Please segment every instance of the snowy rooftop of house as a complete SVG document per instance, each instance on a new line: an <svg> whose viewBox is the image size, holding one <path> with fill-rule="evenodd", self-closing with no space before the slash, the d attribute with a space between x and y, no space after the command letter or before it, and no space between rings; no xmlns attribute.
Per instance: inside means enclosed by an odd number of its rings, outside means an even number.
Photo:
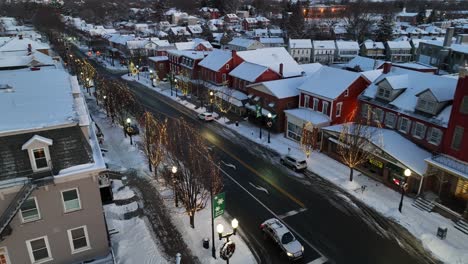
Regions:
<svg viewBox="0 0 468 264"><path fill-rule="evenodd" d="M385 47L383 43L383 42L366 41L364 43L365 48L369 50L370 49L385 49Z"/></svg>
<svg viewBox="0 0 468 264"><path fill-rule="evenodd" d="M135 36L133 35L127 35L113 34L109 39L110 42L119 44L124 45L128 42L126 41L130 41L135 39Z"/></svg>
<svg viewBox="0 0 468 264"><path fill-rule="evenodd" d="M326 66L322 66L318 71L310 75L307 79L298 89L314 94L331 99L335 99L337 97L347 89L357 79L361 76L360 73L357 73L339 69Z"/></svg>
<svg viewBox="0 0 468 264"><path fill-rule="evenodd" d="M403 168L408 168L419 175L423 175L426 171L427 165L424 160L432 156L431 153L423 149L393 130L381 128L373 128L375 132L370 140L375 145L400 162ZM324 130L340 133L344 124L337 125L321 128ZM401 150L404 145L405 151ZM348 130L353 132L353 129ZM349 123L344 125L350 125Z"/></svg>
<svg viewBox="0 0 468 264"><path fill-rule="evenodd" d="M367 71L377 69L384 64L385 61L381 60L377 60L370 58L360 56L356 56L356 57L352 59L347 63L343 66L353 69L358 67L362 71Z"/></svg>
<svg viewBox="0 0 468 264"><path fill-rule="evenodd" d="M436 67L416 62L408 62L404 63L393 63L394 65L404 67L413 69L418 70L435 70L438 68Z"/></svg>
<svg viewBox="0 0 468 264"><path fill-rule="evenodd" d="M163 61L167 61L168 59L168 57L166 56L156 56L154 57L148 57L149 60L156 62Z"/></svg>
<svg viewBox="0 0 468 264"><path fill-rule="evenodd" d="M258 77L266 71L268 70L268 67L248 62L243 62L233 70L229 73L229 75L250 82L255 82Z"/></svg>
<svg viewBox="0 0 468 264"><path fill-rule="evenodd" d="M452 50L456 52L467 54L468 54L468 45L466 44L452 44L451 47Z"/></svg>
<svg viewBox="0 0 468 264"><path fill-rule="evenodd" d="M273 37L271 38L260 38L260 42L263 44L284 44L284 39L279 37Z"/></svg>
<svg viewBox="0 0 468 264"><path fill-rule="evenodd" d="M257 41L252 39L238 38L234 38L227 44L231 45L248 48L249 47L252 45L253 45L258 42Z"/></svg>
<svg viewBox="0 0 468 264"><path fill-rule="evenodd" d="M202 30L201 26L197 25L191 25L187 26L189 30L192 34L198 34L203 32L203 28Z"/></svg>
<svg viewBox="0 0 468 264"><path fill-rule="evenodd" d="M255 36L268 35L268 29L259 28L254 30L254 34Z"/></svg>
<svg viewBox="0 0 468 264"><path fill-rule="evenodd" d="M270 81L248 85L256 90L260 91L264 93L272 95L279 99L297 96L299 95L298 87L304 82L306 77L297 77L291 78Z"/></svg>
<svg viewBox="0 0 468 264"><path fill-rule="evenodd" d="M312 41L309 39L289 39L289 48L295 49L293 48L307 49L311 49L312 47Z"/></svg>
<svg viewBox="0 0 468 264"><path fill-rule="evenodd" d="M80 120L77 111L74 107L71 84L68 73L62 70L52 69L43 70L37 71L27 71L23 70L5 71L0 71L0 88L8 86L11 89L0 89L0 112L6 114L0 123L0 132L34 129L58 125L76 123Z"/></svg>
<svg viewBox="0 0 468 264"><path fill-rule="evenodd" d="M200 44L206 47L207 48L212 48L212 45L207 41L200 39L194 39L194 40L187 42L178 42L174 44L177 50L191 50L195 49L196 46Z"/></svg>
<svg viewBox="0 0 468 264"><path fill-rule="evenodd" d="M318 63L311 63L307 64L301 64L301 67L306 75L310 75L314 73L319 70L322 66L322 64Z"/></svg>
<svg viewBox="0 0 468 264"><path fill-rule="evenodd" d="M455 159L449 156L445 155L442 154L425 159L426 162L436 166L439 167L444 168L445 170L450 172L456 175L459 175L464 178L468 180L468 164L465 163L461 161Z"/></svg>
<svg viewBox="0 0 468 264"><path fill-rule="evenodd" d="M267 67L276 72L279 73L280 64L283 63L283 75L285 78L302 75L301 74L303 70L297 62L290 55L285 48L281 47L276 47L272 48L264 48L255 50L243 51L237 52L237 55L245 61L261 65Z"/></svg>
<svg viewBox="0 0 468 264"><path fill-rule="evenodd" d="M388 45L390 49L410 49L412 48L410 43L407 41L387 41L387 45Z"/></svg>
<svg viewBox="0 0 468 264"><path fill-rule="evenodd" d="M291 115L297 118L305 121L310 122L315 126L322 127L330 124L330 117L320 112L314 111L312 109L306 108L297 108L295 109L290 109L284 110L285 114L290 115Z"/></svg>
<svg viewBox="0 0 468 264"><path fill-rule="evenodd" d="M183 50L169 50L168 53L174 55L187 57L195 60L199 60L202 59L208 55L211 51L201 51Z"/></svg>
<svg viewBox="0 0 468 264"><path fill-rule="evenodd" d="M186 27L179 26L177 27L172 27L170 28L171 32L175 35L191 35L191 34L187 29Z"/></svg>
<svg viewBox="0 0 468 264"><path fill-rule="evenodd" d="M229 61L232 57L232 52L228 50L223 50L215 49L199 63L199 66L209 69L213 71L217 71L227 63L229 62Z"/></svg>
<svg viewBox="0 0 468 264"><path fill-rule="evenodd" d="M26 50L28 49L28 45L31 44L32 51L33 50L50 49L50 46L46 43L44 43L36 41L26 38L18 39L20 38L12 38L12 39L4 44L0 47L0 52L8 52L13 51Z"/></svg>
<svg viewBox="0 0 468 264"><path fill-rule="evenodd" d="M251 17L244 18L244 22L245 21L248 23L257 23L257 19L252 17Z"/></svg>
<svg viewBox="0 0 468 264"><path fill-rule="evenodd" d="M335 49L335 41L331 40L321 40L315 41L316 40L312 41L313 47L315 49Z"/></svg>
<svg viewBox="0 0 468 264"><path fill-rule="evenodd" d="M448 101L453 99L457 83L457 79L434 75L396 67L392 67L390 72L386 74L383 74L378 78L364 91L362 95L369 98L375 98L377 93L378 85L382 80L387 80L393 89L405 89L396 99L389 103L397 109L401 111L410 113L414 112L418 98L417 95L426 90L430 90L439 102ZM432 122L440 123L443 126L447 126L450 113L446 114L447 107L437 116L433 118Z"/></svg>
<svg viewBox="0 0 468 264"><path fill-rule="evenodd" d="M336 41L336 45L339 50L359 50L359 44L355 41Z"/></svg>
<svg viewBox="0 0 468 264"><path fill-rule="evenodd" d="M153 40L152 38L151 43L153 43L157 46L163 47L170 46L171 46L171 45L168 40Z"/></svg>
<svg viewBox="0 0 468 264"><path fill-rule="evenodd" d="M33 66L55 65L56 62L51 57L40 52L34 51L31 55L21 54L23 52L14 52L15 56L0 56L0 67L10 67ZM3 53L0 54L3 55Z"/></svg>
<svg viewBox="0 0 468 264"><path fill-rule="evenodd" d="M361 75L365 77L369 82L373 82L374 81L381 75L383 70L381 69L375 69L377 70L372 70L361 72Z"/></svg>

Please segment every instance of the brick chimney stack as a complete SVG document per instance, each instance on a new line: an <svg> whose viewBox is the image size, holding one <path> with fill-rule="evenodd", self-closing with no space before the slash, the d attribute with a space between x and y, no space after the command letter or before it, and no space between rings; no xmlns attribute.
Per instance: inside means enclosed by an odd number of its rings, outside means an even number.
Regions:
<svg viewBox="0 0 468 264"><path fill-rule="evenodd" d="M383 65L383 73L386 74L390 72L392 67L392 63L390 62L385 62Z"/></svg>
<svg viewBox="0 0 468 264"><path fill-rule="evenodd" d="M283 63L280 63L279 68L279 73L282 78L283 76L283 70L284 66Z"/></svg>

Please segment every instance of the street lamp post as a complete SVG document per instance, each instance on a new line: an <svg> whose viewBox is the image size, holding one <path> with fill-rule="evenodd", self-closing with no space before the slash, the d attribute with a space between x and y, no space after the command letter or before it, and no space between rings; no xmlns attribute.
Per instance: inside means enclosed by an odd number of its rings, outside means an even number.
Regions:
<svg viewBox="0 0 468 264"><path fill-rule="evenodd" d="M107 97L105 94L103 97L104 101L104 105L106 112L106 116L109 117L109 114L107 104Z"/></svg>
<svg viewBox="0 0 468 264"><path fill-rule="evenodd" d="M129 118L126 119L127 126L126 130L128 135L129 135L130 139L130 144L133 145L132 136L131 119Z"/></svg>
<svg viewBox="0 0 468 264"><path fill-rule="evenodd" d="M407 180L411 175L411 170L407 169L405 169L404 173L405 179L404 181L400 181L401 196L400 202L399 205L399 210L400 214L402 212L403 200L405 192L406 184Z"/></svg>
<svg viewBox="0 0 468 264"><path fill-rule="evenodd" d="M272 124L271 121L272 116L271 113L268 113L267 115L268 119L267 123L268 131L268 141L266 142L271 143L270 140L270 129Z"/></svg>
<svg viewBox="0 0 468 264"><path fill-rule="evenodd" d="M173 73L171 72L169 77L171 92L171 98L173 95Z"/></svg>
<svg viewBox="0 0 468 264"><path fill-rule="evenodd" d="M229 233L223 234L224 230L224 226L222 224L218 224L217 227L217 232L219 236L219 240L222 240L223 238L227 238L226 239L227 244L230 240L229 241L230 236L235 235L236 235L237 229L239 224L238 220L234 218L231 222L231 225L233 229L233 231ZM226 258L226 263L229 264L229 258Z"/></svg>
<svg viewBox="0 0 468 264"><path fill-rule="evenodd" d="M176 97L178 97L178 80L176 79L174 80L175 84Z"/></svg>
<svg viewBox="0 0 468 264"><path fill-rule="evenodd" d="M175 200L175 206L178 207L178 197L176 189L176 183L177 183L175 175L177 172L177 168L176 166L172 166L171 170L172 174L174 192Z"/></svg>
<svg viewBox="0 0 468 264"><path fill-rule="evenodd" d="M212 113L214 112L213 105L214 101L213 103L214 99L214 95L213 91L210 91L209 95L210 95L211 110L211 114Z"/></svg>
<svg viewBox="0 0 468 264"><path fill-rule="evenodd" d="M136 65L137 71L137 77L139 81L140 79L140 74L139 67L140 66Z"/></svg>

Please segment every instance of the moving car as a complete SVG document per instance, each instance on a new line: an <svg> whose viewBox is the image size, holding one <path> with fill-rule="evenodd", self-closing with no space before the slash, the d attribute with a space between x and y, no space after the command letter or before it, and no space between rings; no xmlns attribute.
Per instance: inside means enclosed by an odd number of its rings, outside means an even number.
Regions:
<svg viewBox="0 0 468 264"><path fill-rule="evenodd" d="M204 113L200 113L198 116L199 119L201 120L210 121L214 120L214 117L212 113L206 112Z"/></svg>
<svg viewBox="0 0 468 264"><path fill-rule="evenodd" d="M307 167L307 163L305 159L292 155L289 154L284 156L280 159L281 164L285 165L286 166L291 167L293 171L298 171L305 170Z"/></svg>
<svg viewBox="0 0 468 264"><path fill-rule="evenodd" d="M304 248L298 240L294 236L285 225L275 218L272 218L267 220L260 225L260 228L265 235L265 236L269 237L277 244L290 260L295 260L299 259L303 257Z"/></svg>

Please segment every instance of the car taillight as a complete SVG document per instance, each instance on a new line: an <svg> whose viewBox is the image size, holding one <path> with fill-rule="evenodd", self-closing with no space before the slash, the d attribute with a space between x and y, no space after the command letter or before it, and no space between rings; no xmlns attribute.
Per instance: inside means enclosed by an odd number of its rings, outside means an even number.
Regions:
<svg viewBox="0 0 468 264"><path fill-rule="evenodd" d="M263 224L261 224L260 227L260 229L263 229L265 225Z"/></svg>

